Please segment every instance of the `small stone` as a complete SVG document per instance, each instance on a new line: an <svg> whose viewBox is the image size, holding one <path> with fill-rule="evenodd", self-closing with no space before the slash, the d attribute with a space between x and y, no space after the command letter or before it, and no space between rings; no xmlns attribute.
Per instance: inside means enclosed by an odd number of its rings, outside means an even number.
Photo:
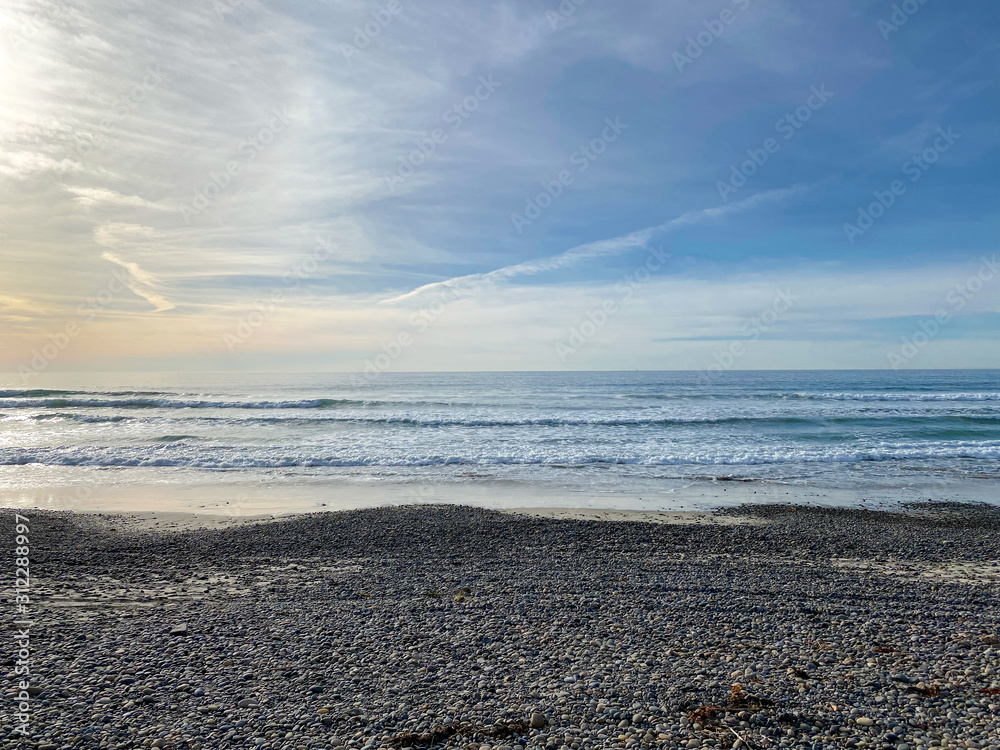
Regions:
<svg viewBox="0 0 1000 750"><path fill-rule="evenodd" d="M547 722L546 718L543 714L539 713L532 713L530 717L530 727L535 729L539 729L545 727Z"/></svg>
<svg viewBox="0 0 1000 750"><path fill-rule="evenodd" d="M870 727L874 725L874 721L872 719L865 717L859 717L855 719L855 723L860 726L866 727Z"/></svg>
<svg viewBox="0 0 1000 750"><path fill-rule="evenodd" d="M170 636L188 636L188 627L186 623L184 623L173 626L169 632Z"/></svg>

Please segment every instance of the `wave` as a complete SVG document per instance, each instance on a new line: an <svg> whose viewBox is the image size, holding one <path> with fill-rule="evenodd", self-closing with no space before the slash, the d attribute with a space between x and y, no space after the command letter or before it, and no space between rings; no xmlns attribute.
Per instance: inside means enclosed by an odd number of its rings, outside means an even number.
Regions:
<svg viewBox="0 0 1000 750"><path fill-rule="evenodd" d="M239 417L231 416L155 417L150 419L172 423L183 421L239 427L247 425L314 426L349 424L366 425L397 425L424 428L609 427L698 427L754 425L777 427L867 426L881 428L896 426L925 426L929 433L954 427L983 427L1000 426L1000 413L974 414L879 414L852 416L797 416L777 415L661 418L653 417L564 418L556 417L522 418L460 418L349 414L341 416L253 416ZM146 418L122 415L100 415L71 412L43 412L29 417L37 422L64 420L85 423L116 423L130 421L151 421Z"/></svg>
<svg viewBox="0 0 1000 750"><path fill-rule="evenodd" d="M243 401L187 400L138 398L120 399L107 398L101 399L75 398L17 399L12 398L0 403L3 408L106 408L129 409L239 409L255 410L278 409L321 409L348 406L377 405L381 402L376 402L344 399L308 399L284 401Z"/></svg>
<svg viewBox="0 0 1000 750"><path fill-rule="evenodd" d="M924 424L936 428L942 423L1000 425L1000 413L987 415L916 415L819 417L753 416L669 418L526 418L522 419L426 418L407 416L354 416L314 417L251 417L243 419L216 418L228 423L284 424L395 424L422 427L608 427L688 427L702 425L720 425L763 424L775 426L870 425L883 427L895 424Z"/></svg>
<svg viewBox="0 0 1000 750"><path fill-rule="evenodd" d="M57 396L142 396L170 395L166 392L160 391L87 391L44 389L0 390L0 398L41 398Z"/></svg>
<svg viewBox="0 0 1000 750"><path fill-rule="evenodd" d="M779 464L824 464L951 459L1000 459L1000 444L973 444L901 445L855 449L802 450L779 448L769 450L751 449L731 451L694 451L684 454L652 456L592 455L557 456L517 455L453 456L433 455L339 455L332 452L291 454L277 449L251 449L235 446L214 446L208 451L180 442L172 442L164 445L117 447L0 449L0 465L41 465L107 467L180 467L206 469L250 469L376 467L414 467L460 465L488 466L495 465L521 465L559 467L569 465L624 465L647 466L698 465L757 466Z"/></svg>
<svg viewBox="0 0 1000 750"><path fill-rule="evenodd" d="M961 401L1000 401L1000 393L977 392L967 393L859 393L848 392L844 393L821 393L817 394L807 393L794 394L795 398L811 400L851 401L912 401L916 402Z"/></svg>
<svg viewBox="0 0 1000 750"><path fill-rule="evenodd" d="M33 408L52 409L83 408L126 409L220 409L243 410L302 409L312 410L351 407L382 407L395 408L431 406L456 408L480 406L473 403L458 403L420 399L394 401L340 398L321 398L282 400L244 400L194 399L158 391L116 391L94 392L47 390L0 390L0 407L7 409ZM711 392L707 393L644 394L625 394L623 398L662 400L745 400L790 401L799 400L825 402L1000 402L1000 392L937 393L839 392L777 392L737 393Z"/></svg>
<svg viewBox="0 0 1000 750"><path fill-rule="evenodd" d="M872 392L720 392L651 394L625 394L622 398L661 400L795 400L822 401L882 401L886 402L979 401L1000 401L1000 393L992 392L926 393L911 392L907 393Z"/></svg>
<svg viewBox="0 0 1000 750"><path fill-rule="evenodd" d="M73 413L56 412L46 413L32 415L32 419L38 421L63 420L73 421L85 423L118 423L128 421L134 421L135 418L121 415L89 415Z"/></svg>

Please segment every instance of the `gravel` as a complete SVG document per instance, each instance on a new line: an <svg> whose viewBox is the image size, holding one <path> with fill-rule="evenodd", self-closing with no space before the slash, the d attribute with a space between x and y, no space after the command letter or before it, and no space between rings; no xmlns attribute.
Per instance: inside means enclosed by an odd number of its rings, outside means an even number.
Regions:
<svg viewBox="0 0 1000 750"><path fill-rule="evenodd" d="M675 525L540 519L457 506L415 506L320 514L224 529L166 533L136 531L119 518L31 511L33 693L30 742L10 733L15 645L1 655L7 680L0 747L61 748L479 748L748 747L985 748L1000 750L1000 510L989 506L927 503L897 513L790 506L751 506L719 512L764 518L763 524ZM0 526L13 547L13 514L2 512Z"/></svg>

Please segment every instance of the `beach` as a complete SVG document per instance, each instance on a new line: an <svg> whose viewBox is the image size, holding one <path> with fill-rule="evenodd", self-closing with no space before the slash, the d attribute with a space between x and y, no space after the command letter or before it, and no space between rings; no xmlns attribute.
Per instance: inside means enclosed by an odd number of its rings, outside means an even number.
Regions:
<svg viewBox="0 0 1000 750"><path fill-rule="evenodd" d="M0 6L0 261L0 552L7 561L0 750L855 750L1000 750L1000 259L996 250L999 2L922 0L535 2L181 0L174 2L18 0Z"/></svg>
<svg viewBox="0 0 1000 750"><path fill-rule="evenodd" d="M455 505L406 506L221 522L189 515L107 515L22 510L30 528L32 577L31 742L8 733L3 747L174 748L462 748L737 747L997 748L1000 704L1000 510L986 505L927 503L892 512L779 504L730 508L715 514L586 512L569 519L563 511L501 512ZM4 535L13 536L13 513L2 513Z"/></svg>

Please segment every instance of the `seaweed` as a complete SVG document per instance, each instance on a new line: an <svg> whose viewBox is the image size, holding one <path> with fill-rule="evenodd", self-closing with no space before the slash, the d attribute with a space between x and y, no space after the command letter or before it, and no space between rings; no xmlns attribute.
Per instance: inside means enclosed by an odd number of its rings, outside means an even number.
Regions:
<svg viewBox="0 0 1000 750"><path fill-rule="evenodd" d="M466 737L475 737L503 739L516 734L524 733L529 727L528 722L516 722L512 723L499 723L491 727L457 724L452 724L434 727L430 731L418 734L410 732L398 735L387 742L390 747L432 747L438 743L459 735Z"/></svg>

